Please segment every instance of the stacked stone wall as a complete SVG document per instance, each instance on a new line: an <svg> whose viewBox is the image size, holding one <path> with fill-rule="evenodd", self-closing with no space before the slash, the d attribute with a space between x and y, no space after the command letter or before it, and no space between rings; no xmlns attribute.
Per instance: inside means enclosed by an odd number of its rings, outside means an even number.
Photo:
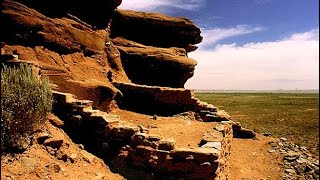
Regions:
<svg viewBox="0 0 320 180"><path fill-rule="evenodd" d="M53 112L64 121L64 125L68 132L73 133L73 136L85 136L87 141L91 142L95 149L106 153L111 152L123 158L128 165L145 171L163 179L169 178L174 179L184 178L191 179L227 179L228 173L228 159L230 155L230 149L232 138L232 125L228 123L218 123L214 130L220 133L220 138L212 139L199 140L199 147L177 147L174 139L166 139L157 135L149 134L148 130L142 127L120 120L119 116L106 113L102 111L92 109L92 101L86 100L79 100L73 95L68 93L54 92L54 101Z"/></svg>

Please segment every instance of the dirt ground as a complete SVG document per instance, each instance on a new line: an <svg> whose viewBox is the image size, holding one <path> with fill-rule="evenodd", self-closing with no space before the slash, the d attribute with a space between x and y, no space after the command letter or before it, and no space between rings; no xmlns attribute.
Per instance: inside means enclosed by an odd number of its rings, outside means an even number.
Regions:
<svg viewBox="0 0 320 180"><path fill-rule="evenodd" d="M269 137L265 137L261 135L258 135L256 140L250 139L238 139L234 138L232 144L230 160L230 180L239 180L246 179L246 180L272 179L273 180L282 179L283 169L281 166L282 162L282 155L275 153L269 153L268 151L271 146L267 143L274 141L278 141L277 139Z"/></svg>
<svg viewBox="0 0 320 180"><path fill-rule="evenodd" d="M40 144L36 140L23 154L9 155L1 156L1 179L30 180L38 179L45 180L67 179L76 180L97 180L104 179L111 180L126 179L119 174L112 172L103 160L86 151L82 145L74 143L63 130L54 126L48 122L42 127L42 133L46 133L50 134L52 138L63 141L59 150ZM60 91L77 94L80 99L85 98L85 99L98 100L105 94L96 92L97 88L103 87L107 90L110 90L110 94L114 93L115 89L109 82L106 82L106 75L109 71L107 70L113 70L114 80L121 82L130 82L123 69L112 68L107 59L104 53L102 58L90 57L78 52L65 55L61 55L57 53L40 46L34 48L21 46L15 46L5 45L4 49L18 52L20 60L36 60L42 68L41 73L50 77L50 80L61 88ZM281 179L281 157L274 153L268 153L269 147L268 142L272 141L276 141L276 139L258 136L257 140L245 139L233 139L232 150L230 161L230 179ZM214 127L215 123L206 123L178 118L158 117L156 121L149 116L122 110L117 110L111 113L119 115L121 119L136 125L142 125L150 129L150 133L158 134L162 137L175 139L178 147L196 147L204 133ZM120 59L115 58L113 63L121 68ZM113 56L118 57L118 52L111 52Z"/></svg>
<svg viewBox="0 0 320 180"><path fill-rule="evenodd" d="M283 156L277 153L269 153L268 151L270 148L269 142L278 141L278 139L270 137L266 137L258 134L256 139L242 139L234 138L232 144L230 162L230 180L235 180L250 179L254 180L259 179L282 179L281 174L282 176L283 169L281 166ZM194 120L188 120L181 118L164 117L158 116L157 120L153 120L152 116L144 115L124 110L114 110L113 113L119 115L121 119L136 124L140 124L151 129L150 133L158 134L162 137L175 139L178 147L196 147L200 141L203 133L212 129L217 124L214 122L201 122ZM150 128L151 127L157 127L155 128Z"/></svg>
<svg viewBox="0 0 320 180"><path fill-rule="evenodd" d="M103 160L82 149L80 145L74 143L62 129L55 127L48 122L41 130L50 134L55 139L60 139L64 141L59 151L55 151L51 148L45 146L34 142L26 151L21 154L17 154L13 156L9 155L3 156L1 158L1 180L32 180L37 179L45 180L68 179L89 179L113 179L117 180L124 179L121 175L112 173L108 166L104 164ZM67 160L60 159L58 154L65 154L70 157L74 156L74 161L72 161L68 158Z"/></svg>
<svg viewBox="0 0 320 180"><path fill-rule="evenodd" d="M141 114L129 111L123 110L114 110L112 113L119 115L121 120L135 124L136 126L141 125L149 129L149 133L152 134L157 135L163 138L171 138L175 140L177 147L197 147L202 137L205 132L210 131L216 126L216 122L207 122L205 123L190 119L186 118L178 117L167 117L157 116L156 120L153 119L153 116ZM222 133L216 132L217 136L221 136L222 140Z"/></svg>
<svg viewBox="0 0 320 180"><path fill-rule="evenodd" d="M96 157L85 150L78 144L73 143L72 141L63 130L48 123L42 129L43 132L48 132L54 138L62 139L63 143L59 151L54 150L36 142L23 153L15 156L6 155L1 157L1 179L17 179L21 180L30 179L116 179L124 179L122 175L112 172L109 168L100 158ZM254 180L259 179L282 179L281 175L283 171L281 167L281 155L274 153L268 153L269 147L268 142L277 141L277 139L258 135L257 139L233 139L232 150L230 160L229 180L235 180L250 179ZM191 145L192 146L198 144L200 135L206 130L212 128L213 123L202 123L194 121L189 122L180 118L170 118L171 122L164 123L166 118L161 117L156 121L157 128L162 130L160 135L174 136L177 138L179 146ZM155 124L154 120L151 120L149 116L128 112L122 112L120 115L122 119L130 118L133 122L141 124L145 126L150 126ZM184 137L180 135L174 135L186 131L181 131L185 126L187 130L190 123L196 127L184 141L178 137ZM58 157L61 153L74 158L62 159ZM180 123L184 120L184 124ZM190 137L194 134L194 138Z"/></svg>

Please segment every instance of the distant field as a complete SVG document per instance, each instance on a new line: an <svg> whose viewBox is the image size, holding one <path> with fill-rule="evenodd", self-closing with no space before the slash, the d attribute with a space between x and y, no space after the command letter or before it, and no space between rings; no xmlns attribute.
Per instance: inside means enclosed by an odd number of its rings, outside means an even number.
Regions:
<svg viewBox="0 0 320 180"><path fill-rule="evenodd" d="M202 100L212 104L228 112L232 116L232 120L241 122L242 126L253 130L259 133L268 132L277 137L285 137L297 144L303 145L309 148L310 151L319 156L319 129L319 93L209 93L197 92L195 96Z"/></svg>

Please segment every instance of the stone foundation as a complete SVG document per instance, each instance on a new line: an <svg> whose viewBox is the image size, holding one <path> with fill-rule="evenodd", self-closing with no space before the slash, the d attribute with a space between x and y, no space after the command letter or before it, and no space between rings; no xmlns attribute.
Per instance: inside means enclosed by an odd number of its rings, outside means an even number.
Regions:
<svg viewBox="0 0 320 180"><path fill-rule="evenodd" d="M203 140L199 141L199 147L177 147L174 139L165 138L149 133L148 129L121 120L119 116L106 113L99 110L92 109L93 101L83 100L78 100L74 95L67 93L54 92L54 102L53 111L60 119L64 120L64 127L67 133L73 134L73 136L77 136L79 141L84 141L80 137L85 137L86 141L90 142L94 149L98 151L112 154L121 158L127 165L138 169L142 169L148 173L153 173L155 178L161 177L163 179L179 179L183 178L190 179L227 179L228 173L228 160L230 153L230 149L232 138L232 126L228 123L217 123L213 130L215 135L214 137L209 134L204 134Z"/></svg>
<svg viewBox="0 0 320 180"><path fill-rule="evenodd" d="M121 108L130 110L141 113L153 115L153 114L169 116L177 114L188 111L192 111L196 112L197 119L205 122L228 121L231 117L224 111L219 109L211 104L201 101L194 97L194 92L190 89L153 86L140 85L131 83L126 83L114 82L115 87L119 89L122 93L123 97L119 103Z"/></svg>

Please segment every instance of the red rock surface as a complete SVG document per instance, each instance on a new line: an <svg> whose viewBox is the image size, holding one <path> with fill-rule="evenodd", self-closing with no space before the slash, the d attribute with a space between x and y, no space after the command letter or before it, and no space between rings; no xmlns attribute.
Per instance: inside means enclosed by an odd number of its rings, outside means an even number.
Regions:
<svg viewBox="0 0 320 180"><path fill-rule="evenodd" d="M96 100L96 106L104 106L106 110L113 99L118 92L107 77L108 73L112 75L112 79L123 82L130 82L122 66L119 52L113 44L108 44L108 32L104 30L95 30L86 24L76 19L68 17L52 18L46 16L24 5L14 1L7 0L2 2L2 13L1 20L7 25L3 27L2 54L17 54L20 60L38 62L41 75L48 76L53 84L58 85L58 90L66 92L71 92L82 98L87 99Z"/></svg>
<svg viewBox="0 0 320 180"><path fill-rule="evenodd" d="M201 42L200 29L186 18L177 18L155 13L148 13L120 10L113 11L120 4L122 0L94 0L89 2L53 0L3 0L1 21L2 27L1 55L15 55L19 61L37 64L38 73L43 76L48 76L56 90L76 94L78 101L72 95L65 97L66 105L54 110L61 119L51 120L57 127L47 124L39 129L42 134L36 135L30 148L22 154L15 157L1 157L1 179L65 179L103 179L125 179L120 175L112 173L102 160L84 150L83 145L79 146L72 142L82 140L90 142L109 153L118 153L117 149L110 149L108 142L118 141L115 145L125 145L112 163L117 163L118 170L128 177L143 177L142 172L124 165L122 160L130 155L135 165L141 168L141 163L158 172L157 163L163 163L162 148L179 151L172 154L165 152L174 159L164 163L167 172L180 172L179 177L183 176L183 172L187 167L190 177L212 177L216 175L223 179L228 175L228 160L232 135L231 130L225 135L218 135L223 128L211 128L216 123L195 121L194 112L190 112L191 116L177 116L173 117L151 116L119 109L117 103L125 99L127 94L140 92L142 97L149 92L150 98L155 97L162 102L175 106L195 103L198 111L204 110L203 115L225 120L229 118L228 114L218 110L214 106L194 99L191 91L181 88L169 88L160 86L183 87L188 78L192 77L196 61L187 57L187 53L196 49L195 44ZM277 155L255 156L255 153L264 154L268 147L264 138L257 147L254 143L246 141L240 142L234 150L236 154L231 162L231 174L235 179L245 177L264 178L268 175L273 178L280 178ZM210 141L218 141L218 147L223 149L217 156L194 150L190 150L190 146L197 149L203 135L217 135L217 138L206 138L203 145L210 146ZM142 109L148 107L148 112L156 112L160 107L145 100L149 98L144 98L127 101L130 106ZM131 139L138 131L142 133L153 133L157 135L148 135L139 147L127 147ZM176 162L175 153L187 154L182 163ZM202 162L206 157L218 158L219 162ZM193 155L202 163L189 161L189 155ZM64 128L72 137L72 141L59 127ZM131 88L120 88L116 82L124 84ZM148 156L148 153L158 153L159 158ZM140 148L145 154L135 154ZM70 132L70 127L81 127ZM101 110L116 114L118 116L111 115ZM91 130L87 133L82 132L87 128ZM218 167L219 172L210 172ZM140 85L158 85L158 87ZM165 111L173 111L170 107ZM269 169L277 169L271 173ZM112 39L108 38L111 31ZM131 81L139 83L136 86ZM110 19L113 14L112 25ZM86 146L90 151L94 149ZM167 112L171 115L176 112ZM103 159L110 162L108 158Z"/></svg>
<svg viewBox="0 0 320 180"><path fill-rule="evenodd" d="M111 32L112 30L111 37L123 37L127 39L147 45L151 46L162 47L177 47L184 48L191 52L194 48L189 47L190 43L192 45L202 42L202 37L200 34L200 28L195 25L192 21L186 18L182 18L172 17L162 14L158 13L151 13L139 12L128 10L116 10L112 21Z"/></svg>
<svg viewBox="0 0 320 180"><path fill-rule="evenodd" d="M154 86L174 87L179 88L183 88L187 80L192 77L195 67L198 63L193 59L187 57L186 51L182 48L163 48L148 46L130 41L123 38L116 38L111 40L120 51L122 63L127 74L133 83Z"/></svg>
<svg viewBox="0 0 320 180"><path fill-rule="evenodd" d="M82 20L90 24L99 28L103 28L107 27L107 25L112 15L115 8L121 4L122 0L97 0L89 1L67 0L68 1L60 0L15 0L30 7L35 9L45 15L51 17L62 17L68 15L66 14L71 14L78 17Z"/></svg>

